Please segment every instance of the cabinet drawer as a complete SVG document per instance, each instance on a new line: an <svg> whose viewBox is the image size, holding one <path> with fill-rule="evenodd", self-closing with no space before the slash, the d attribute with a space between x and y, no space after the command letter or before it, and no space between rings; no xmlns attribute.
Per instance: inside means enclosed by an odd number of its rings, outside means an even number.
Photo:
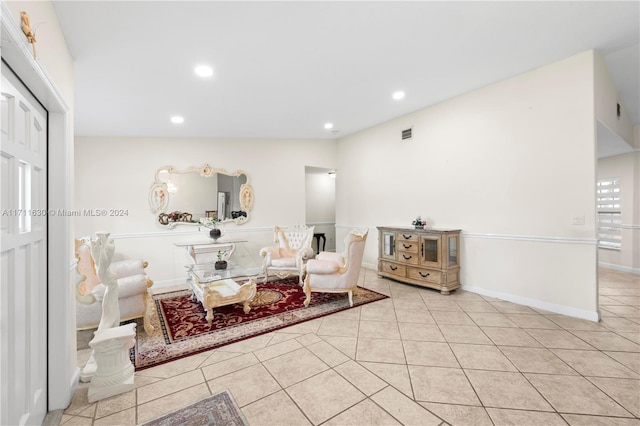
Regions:
<svg viewBox="0 0 640 426"><path fill-rule="evenodd" d="M416 242L406 241L398 241L397 244L397 251L399 252L418 253L418 250L419 244L416 240Z"/></svg>
<svg viewBox="0 0 640 426"><path fill-rule="evenodd" d="M417 254L418 253L413 253L409 252L399 251L397 254L397 261L412 265L417 265L419 262L419 258Z"/></svg>
<svg viewBox="0 0 640 426"><path fill-rule="evenodd" d="M442 273L439 271L427 269L419 268L408 268L408 277L414 279L419 280L426 281L437 284L441 284L442 280Z"/></svg>
<svg viewBox="0 0 640 426"><path fill-rule="evenodd" d="M400 277L406 277L406 266L390 262L382 261L380 263L380 268L381 272L385 272L386 273L396 275Z"/></svg>
<svg viewBox="0 0 640 426"><path fill-rule="evenodd" d="M396 237L399 245L403 242L413 242L417 243L419 240L418 235L413 233L407 232L397 232Z"/></svg>

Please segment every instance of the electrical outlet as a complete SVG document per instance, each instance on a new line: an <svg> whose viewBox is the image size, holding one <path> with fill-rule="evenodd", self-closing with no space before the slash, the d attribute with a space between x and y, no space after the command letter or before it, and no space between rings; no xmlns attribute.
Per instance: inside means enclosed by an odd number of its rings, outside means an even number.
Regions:
<svg viewBox="0 0 640 426"><path fill-rule="evenodd" d="M585 217L583 216L572 217L572 224L575 225L584 225L585 223Z"/></svg>

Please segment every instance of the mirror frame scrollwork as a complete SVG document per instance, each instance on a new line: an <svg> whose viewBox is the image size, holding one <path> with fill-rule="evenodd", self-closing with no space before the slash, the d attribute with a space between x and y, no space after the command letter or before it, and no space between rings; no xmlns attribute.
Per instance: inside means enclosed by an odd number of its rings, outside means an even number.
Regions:
<svg viewBox="0 0 640 426"><path fill-rule="evenodd" d="M252 186L249 183L249 176L244 171L238 170L232 173L220 168L213 168L206 163L201 167L189 167L183 170L179 170L172 166L165 166L161 167L156 171L155 178L150 187L148 202L152 213L167 216L167 209L170 199L170 193L168 189L167 183L161 180L160 175L162 172L182 174L189 173L197 173L203 177L211 177L217 174L221 174L233 177L245 176L248 181L240 186L239 195L239 201L241 210L248 213L252 208L254 199ZM166 221L159 220L161 224L172 228L178 225L199 225L198 222L183 220L178 220L174 222L165 223ZM233 222L239 225L248 222L248 215L239 215L237 218L225 220L224 222Z"/></svg>

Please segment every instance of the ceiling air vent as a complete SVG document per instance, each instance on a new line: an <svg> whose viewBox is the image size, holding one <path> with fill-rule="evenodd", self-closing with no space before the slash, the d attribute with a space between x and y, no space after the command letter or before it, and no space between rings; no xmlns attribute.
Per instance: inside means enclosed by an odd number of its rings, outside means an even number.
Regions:
<svg viewBox="0 0 640 426"><path fill-rule="evenodd" d="M402 140L408 140L412 139L412 128L407 128L409 129L402 130Z"/></svg>

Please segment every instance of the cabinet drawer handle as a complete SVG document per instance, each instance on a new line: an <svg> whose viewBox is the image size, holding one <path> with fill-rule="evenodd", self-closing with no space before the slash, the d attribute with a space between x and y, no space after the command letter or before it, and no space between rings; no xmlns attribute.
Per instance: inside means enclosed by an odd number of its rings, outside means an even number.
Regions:
<svg viewBox="0 0 640 426"><path fill-rule="evenodd" d="M408 260L412 258L412 256L408 256L403 254L403 258L406 260Z"/></svg>
<svg viewBox="0 0 640 426"><path fill-rule="evenodd" d="M412 244L410 244L408 245L403 243L403 247L406 249L408 249L412 247Z"/></svg>
<svg viewBox="0 0 640 426"><path fill-rule="evenodd" d="M399 268L396 266L390 265L389 268L393 271L397 270Z"/></svg>
<svg viewBox="0 0 640 426"><path fill-rule="evenodd" d="M421 272L419 272L419 275L424 278L428 277L430 274L431 273L427 273L425 274Z"/></svg>
<svg viewBox="0 0 640 426"><path fill-rule="evenodd" d="M412 235L406 236L408 235L402 234L402 236L406 239L411 239Z"/></svg>

